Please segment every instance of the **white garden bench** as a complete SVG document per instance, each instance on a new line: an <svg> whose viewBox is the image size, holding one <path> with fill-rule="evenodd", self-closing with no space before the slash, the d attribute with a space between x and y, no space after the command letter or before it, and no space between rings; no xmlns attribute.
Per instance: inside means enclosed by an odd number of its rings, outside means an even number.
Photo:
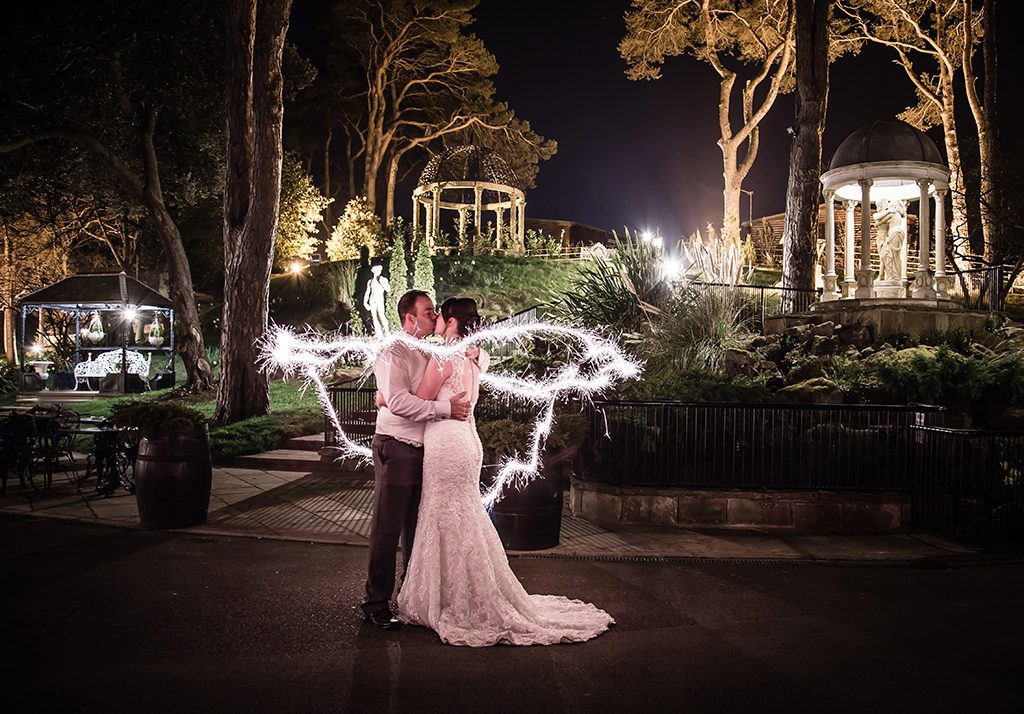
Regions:
<svg viewBox="0 0 1024 714"><path fill-rule="evenodd" d="M87 361L80 362L75 365L74 370L76 381L75 390L83 384L88 388L88 378L103 378L109 374L117 374L121 372L122 358L122 352L119 348L99 354L94 360L90 352ZM143 357L138 351L128 350L125 353L126 370L128 374L137 374L147 385L150 368L151 356Z"/></svg>

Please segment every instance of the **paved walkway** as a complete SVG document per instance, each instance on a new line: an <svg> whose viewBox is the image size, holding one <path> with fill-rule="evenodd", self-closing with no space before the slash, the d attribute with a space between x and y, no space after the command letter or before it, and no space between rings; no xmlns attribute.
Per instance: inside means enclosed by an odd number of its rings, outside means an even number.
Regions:
<svg viewBox="0 0 1024 714"><path fill-rule="evenodd" d="M207 524L183 530L190 533L294 540L367 546L372 504L372 474L311 471L316 459L302 459L303 449L291 449L253 457L244 465L214 468L209 518ZM878 561L944 560L971 557L976 552L922 532L851 534L800 533L765 529L706 529L631 527L609 530L572 516L566 509L563 515L560 544L552 549L519 553L523 556L628 559L749 559ZM91 480L76 489L70 474L56 473L50 490L18 490L16 478L8 483L8 494L0 500L0 512L56 518L129 528L140 528L135 497L119 490L111 498L96 494Z"/></svg>

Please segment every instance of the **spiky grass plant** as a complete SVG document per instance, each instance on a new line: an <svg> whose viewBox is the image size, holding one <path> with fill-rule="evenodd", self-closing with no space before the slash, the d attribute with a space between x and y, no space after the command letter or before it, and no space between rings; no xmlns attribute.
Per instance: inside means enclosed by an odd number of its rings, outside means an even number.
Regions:
<svg viewBox="0 0 1024 714"><path fill-rule="evenodd" d="M679 290L672 308L659 319L652 339L647 342L644 349L651 361L664 363L669 362L677 369L684 372L718 373L722 370L724 355L728 350L740 346L751 333L750 324L751 307L749 299L736 289L688 284Z"/></svg>
<svg viewBox="0 0 1024 714"><path fill-rule="evenodd" d="M624 240L614 234L615 248L606 259L596 260L582 270L580 276L574 280L570 291L556 300L549 311L555 318L591 327L604 327L629 339L648 334L654 321L671 306L673 289L664 274L661 251L652 244L638 240L626 230Z"/></svg>

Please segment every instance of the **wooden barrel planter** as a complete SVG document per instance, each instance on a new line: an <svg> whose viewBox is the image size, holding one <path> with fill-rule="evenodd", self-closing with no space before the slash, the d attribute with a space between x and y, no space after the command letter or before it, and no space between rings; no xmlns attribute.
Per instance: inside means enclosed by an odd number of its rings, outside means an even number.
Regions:
<svg viewBox="0 0 1024 714"><path fill-rule="evenodd" d="M567 481L563 475L562 465L573 457L574 448L546 459L538 477L534 478L524 489L504 487L501 497L490 510L490 517L505 548L511 550L538 550L556 547L559 543L563 506L563 496ZM482 482L485 487L492 483L497 473L497 466L485 466L482 470Z"/></svg>
<svg viewBox="0 0 1024 714"><path fill-rule="evenodd" d="M205 424L191 432L165 434L155 438L141 437L134 469L136 495L141 526L150 529L174 529L199 525L206 522L209 506L212 477L211 450L207 426Z"/></svg>

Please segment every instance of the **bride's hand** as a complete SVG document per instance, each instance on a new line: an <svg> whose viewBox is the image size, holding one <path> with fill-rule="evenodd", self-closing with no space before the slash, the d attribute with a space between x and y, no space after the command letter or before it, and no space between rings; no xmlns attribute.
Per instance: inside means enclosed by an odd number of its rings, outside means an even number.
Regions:
<svg viewBox="0 0 1024 714"><path fill-rule="evenodd" d="M480 348L476 345L470 345L466 350L466 357L470 359L475 361L478 359L480 352Z"/></svg>
<svg viewBox="0 0 1024 714"><path fill-rule="evenodd" d="M375 403L376 407L381 408L387 406L386 401L382 392L379 389L375 394Z"/></svg>

